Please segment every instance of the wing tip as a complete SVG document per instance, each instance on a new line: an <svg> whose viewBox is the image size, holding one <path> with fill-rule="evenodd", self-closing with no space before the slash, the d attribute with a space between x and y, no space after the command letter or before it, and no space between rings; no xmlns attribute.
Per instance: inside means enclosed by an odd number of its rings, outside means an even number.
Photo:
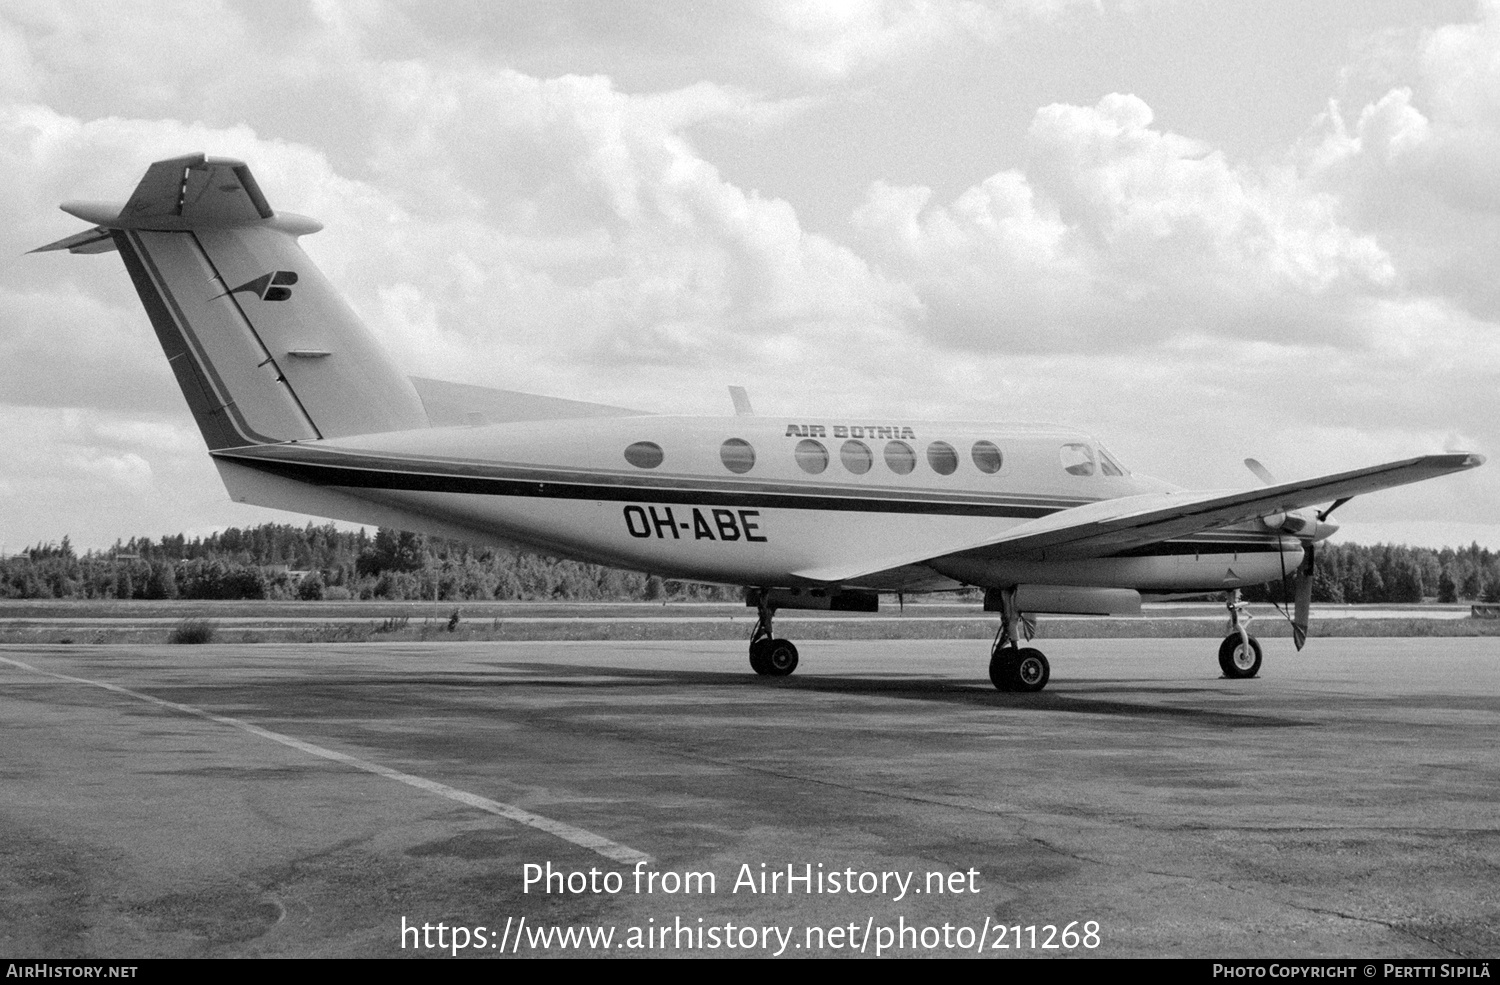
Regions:
<svg viewBox="0 0 1500 985"><path fill-rule="evenodd" d="M1464 470L1479 467L1487 461L1487 457L1483 454L1459 451L1454 451L1439 455L1431 456L1431 460L1439 466L1456 470Z"/></svg>

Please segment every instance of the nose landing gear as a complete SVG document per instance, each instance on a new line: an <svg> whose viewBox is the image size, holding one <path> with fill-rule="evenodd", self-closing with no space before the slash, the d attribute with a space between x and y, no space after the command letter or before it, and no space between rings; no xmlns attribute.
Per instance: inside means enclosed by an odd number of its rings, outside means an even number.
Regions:
<svg viewBox="0 0 1500 985"><path fill-rule="evenodd" d="M1261 647L1257 639L1249 635L1248 624L1252 618L1245 603L1240 601L1238 589L1231 589L1226 596L1226 607L1229 613L1230 631L1220 645L1218 659L1224 677L1232 679L1243 679L1255 677L1261 665L1262 659Z"/></svg>

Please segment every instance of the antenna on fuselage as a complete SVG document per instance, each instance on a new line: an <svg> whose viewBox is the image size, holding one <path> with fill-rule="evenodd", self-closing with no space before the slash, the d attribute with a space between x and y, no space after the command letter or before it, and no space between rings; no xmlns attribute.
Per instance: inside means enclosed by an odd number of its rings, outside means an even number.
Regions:
<svg viewBox="0 0 1500 985"><path fill-rule="evenodd" d="M736 416L755 416L746 389L741 386L732 385L728 387L735 410Z"/></svg>

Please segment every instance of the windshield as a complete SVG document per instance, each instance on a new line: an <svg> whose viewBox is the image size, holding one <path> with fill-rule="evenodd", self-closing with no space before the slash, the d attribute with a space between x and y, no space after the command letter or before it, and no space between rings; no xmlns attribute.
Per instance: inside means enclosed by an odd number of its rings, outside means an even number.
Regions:
<svg viewBox="0 0 1500 985"><path fill-rule="evenodd" d="M1102 474L1110 476L1121 476L1128 475L1129 471L1120 464L1117 459L1100 445L1098 451Z"/></svg>

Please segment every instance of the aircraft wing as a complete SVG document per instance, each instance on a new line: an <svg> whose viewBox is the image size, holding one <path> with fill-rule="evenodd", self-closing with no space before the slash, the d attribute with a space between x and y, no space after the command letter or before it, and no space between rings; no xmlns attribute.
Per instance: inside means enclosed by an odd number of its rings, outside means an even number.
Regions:
<svg viewBox="0 0 1500 985"><path fill-rule="evenodd" d="M1102 556L1196 532L1220 528L1275 514L1474 468L1483 463L1483 456L1463 453L1419 457L1351 471L1228 493L1152 493L1088 504L1027 522L976 548L1001 548L1007 555L1036 555L1051 559L1078 559Z"/></svg>
<svg viewBox="0 0 1500 985"><path fill-rule="evenodd" d="M1339 499L1415 482L1476 467L1486 460L1479 454L1453 453L1418 457L1340 473L1238 491L1148 493L1085 504L1020 524L993 538L956 548L948 547L920 557L884 558L862 567L828 568L798 572L802 577L823 582L853 581L904 565L933 561L945 557L1007 557L1034 560L1076 560L1106 556L1125 550Z"/></svg>

